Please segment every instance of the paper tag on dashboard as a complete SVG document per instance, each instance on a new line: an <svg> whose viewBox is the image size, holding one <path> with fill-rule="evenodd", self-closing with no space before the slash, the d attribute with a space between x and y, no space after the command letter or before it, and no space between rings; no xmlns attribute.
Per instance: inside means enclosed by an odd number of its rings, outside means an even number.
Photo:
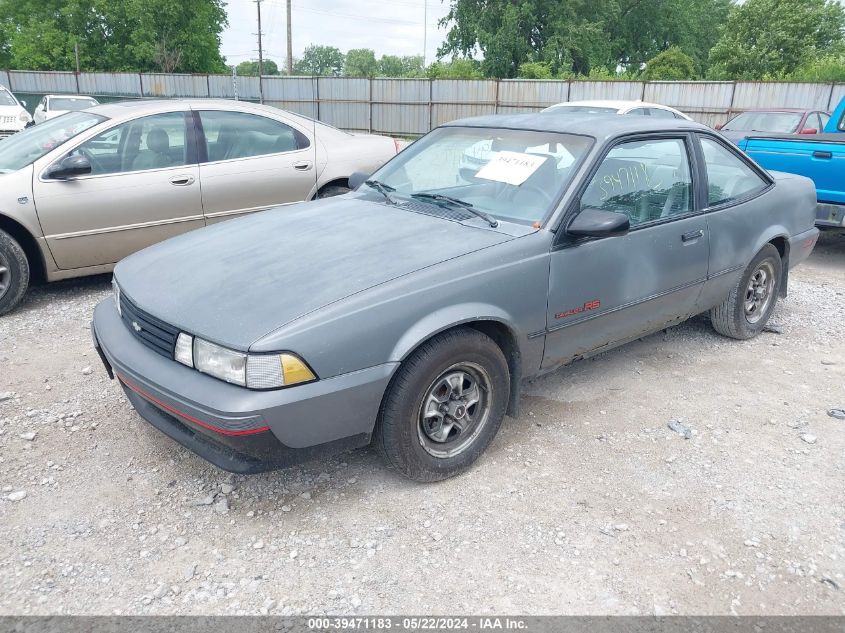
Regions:
<svg viewBox="0 0 845 633"><path fill-rule="evenodd" d="M476 177L484 179L502 182L513 185L518 186L527 180L543 163L548 157L508 151L499 151L485 166L476 173Z"/></svg>

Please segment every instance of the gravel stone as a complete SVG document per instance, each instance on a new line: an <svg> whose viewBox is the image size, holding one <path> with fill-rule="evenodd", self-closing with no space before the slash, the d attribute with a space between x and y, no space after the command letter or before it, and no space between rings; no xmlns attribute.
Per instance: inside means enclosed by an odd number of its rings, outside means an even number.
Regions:
<svg viewBox="0 0 845 633"><path fill-rule="evenodd" d="M18 491L12 492L5 497L10 501L16 502L23 500L27 496L27 492L24 490L20 490Z"/></svg>

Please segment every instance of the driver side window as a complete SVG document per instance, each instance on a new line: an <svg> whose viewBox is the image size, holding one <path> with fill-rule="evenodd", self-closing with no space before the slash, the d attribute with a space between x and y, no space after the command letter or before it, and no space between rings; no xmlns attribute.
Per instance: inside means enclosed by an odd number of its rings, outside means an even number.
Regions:
<svg viewBox="0 0 845 633"><path fill-rule="evenodd" d="M581 208L593 208L621 213L628 215L631 227L690 212L693 208L692 182L685 140L679 139L659 139L621 143L612 149L602 162L581 199Z"/></svg>
<svg viewBox="0 0 845 633"><path fill-rule="evenodd" d="M187 165L187 154L186 131L184 114L179 112L148 116L131 121L110 129L90 139L74 150L72 154L81 154L88 157L92 166L91 175L113 174L181 166Z"/></svg>

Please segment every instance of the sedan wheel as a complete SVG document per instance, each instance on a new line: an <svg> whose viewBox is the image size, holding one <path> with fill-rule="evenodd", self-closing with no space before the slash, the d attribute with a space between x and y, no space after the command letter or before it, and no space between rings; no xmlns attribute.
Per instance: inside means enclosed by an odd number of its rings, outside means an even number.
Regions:
<svg viewBox="0 0 845 633"><path fill-rule="evenodd" d="M779 252L773 245L767 244L757 255L747 268L739 282L720 305L713 308L710 313L711 323L716 331L726 336L742 340L752 338L762 331L769 319L776 305L781 284L783 265Z"/></svg>
<svg viewBox="0 0 845 633"><path fill-rule="evenodd" d="M495 436L507 409L510 387L510 372L503 352L491 338L476 330L462 327L436 336L421 346L404 361L394 377L384 399L374 434L374 443L390 466L411 479L428 482L445 479L469 468L478 458Z"/></svg>
<svg viewBox="0 0 845 633"><path fill-rule="evenodd" d="M25 253L16 240L4 231L0 231L0 316L10 311L20 303L27 289L30 275L29 263Z"/></svg>

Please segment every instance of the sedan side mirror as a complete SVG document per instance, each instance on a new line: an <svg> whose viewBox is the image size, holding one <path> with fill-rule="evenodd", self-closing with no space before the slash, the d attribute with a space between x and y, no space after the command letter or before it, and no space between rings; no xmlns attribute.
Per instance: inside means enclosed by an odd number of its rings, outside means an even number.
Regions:
<svg viewBox="0 0 845 633"><path fill-rule="evenodd" d="M55 163L46 171L45 176L48 178L58 180L64 180L75 177L90 174L92 171L92 166L90 161L85 155L74 155L66 157L57 163Z"/></svg>
<svg viewBox="0 0 845 633"><path fill-rule="evenodd" d="M627 234L630 228L630 220L628 216L622 213L613 212L592 208L584 208L572 221L566 231L570 235L578 237L606 237L621 236Z"/></svg>
<svg viewBox="0 0 845 633"><path fill-rule="evenodd" d="M355 172L351 174L348 180L348 186L350 190L356 190L362 184L369 179L370 175L362 172Z"/></svg>
<svg viewBox="0 0 845 633"><path fill-rule="evenodd" d="M818 129L814 128L803 128L799 133L799 134L804 135L813 135L818 134Z"/></svg>

